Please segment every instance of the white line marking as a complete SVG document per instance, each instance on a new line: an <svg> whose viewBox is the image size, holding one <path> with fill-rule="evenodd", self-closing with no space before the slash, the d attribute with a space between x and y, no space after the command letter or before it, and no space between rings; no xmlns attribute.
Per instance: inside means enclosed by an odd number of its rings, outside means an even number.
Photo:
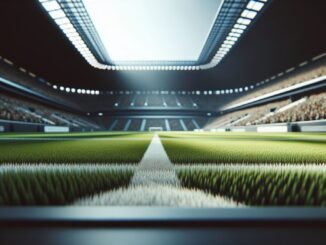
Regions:
<svg viewBox="0 0 326 245"><path fill-rule="evenodd" d="M139 166L134 175L131 181L131 185L145 185L164 184L175 185L179 186L180 182L174 170L174 167L170 161L157 134L155 134L139 165Z"/></svg>
<svg viewBox="0 0 326 245"><path fill-rule="evenodd" d="M121 188L113 191L105 192L89 197L83 198L78 200L73 204L78 205L111 205L145 206L160 206L183 207L239 207L244 206L224 197L211 195L200 190L182 188L174 167L167 155L161 142L157 134L155 134L138 167L135 172L130 184L128 188Z"/></svg>

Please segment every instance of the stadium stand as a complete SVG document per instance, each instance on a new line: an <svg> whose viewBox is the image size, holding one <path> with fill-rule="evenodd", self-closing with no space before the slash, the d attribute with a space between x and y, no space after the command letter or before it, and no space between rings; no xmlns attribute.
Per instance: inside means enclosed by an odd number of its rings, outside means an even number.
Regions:
<svg viewBox="0 0 326 245"><path fill-rule="evenodd" d="M230 128L230 127L245 126L280 123L288 123L321 120L326 119L326 92L316 94L312 94L308 96L304 96L294 101L288 99L270 103L247 109L245 109L228 113L210 121L205 127L207 129Z"/></svg>
<svg viewBox="0 0 326 245"><path fill-rule="evenodd" d="M131 122L128 128L128 131L139 131L140 129L142 120L140 119L131 119Z"/></svg>
<svg viewBox="0 0 326 245"><path fill-rule="evenodd" d="M119 119L118 119L116 124L115 122L115 125L112 129L112 130L117 131L124 131L126 124L127 120L125 119Z"/></svg>
<svg viewBox="0 0 326 245"><path fill-rule="evenodd" d="M197 128L193 121L195 119L184 119L184 122L186 127L189 131L193 131L193 130L197 129Z"/></svg>
<svg viewBox="0 0 326 245"><path fill-rule="evenodd" d="M1 60L0 65L0 73L2 78L8 79L27 88L32 88L44 96L55 101L61 101L70 108L80 110L88 115L102 114L109 111L145 110L150 108L164 110L172 109L197 110L209 110L217 112L226 106L235 104L244 101L312 79L326 74L326 58L323 53L315 60L301 63L298 67L294 67L276 76L272 79L267 79L263 82L242 92L237 94L234 89L215 91L115 91L100 91L95 95L85 89L85 93L79 93L70 91L69 100L67 102L67 88L57 85L55 90L52 84L41 79L22 68L15 67L12 62ZM324 94L307 96L307 98L297 98L293 102L289 97L249 108L233 111L208 122L205 117L182 118L170 118L165 120L148 118L138 119L126 116L122 119L112 116L95 119L97 125L90 125L60 111L52 112L41 106L30 105L26 100L21 106L17 106L17 102L10 98L2 97L0 117L4 120L21 121L32 123L55 125L67 125L73 127L85 127L96 128L98 124L110 130L119 131L149 130L150 127L161 127L165 130L194 130L204 128L209 129L223 127L236 127L265 124L318 120L325 119ZM300 110L306 112L301 115Z"/></svg>
<svg viewBox="0 0 326 245"><path fill-rule="evenodd" d="M241 117L237 118L235 122L230 122L235 126L239 126L254 125L260 123L261 118L262 118L270 113L272 113L285 106L289 104L289 100L282 100L284 101L273 102L275 103L270 103L266 105L258 106L258 107L246 110L243 111Z"/></svg>
<svg viewBox="0 0 326 245"><path fill-rule="evenodd" d="M182 131L185 129L183 129L179 119L170 119L169 122L171 131Z"/></svg>
<svg viewBox="0 0 326 245"><path fill-rule="evenodd" d="M38 124L42 125L61 126L67 126L71 128L79 128L85 130L93 130L100 129L100 127L87 119L67 113L53 109L21 99L14 98L1 94L0 99L0 117L1 121L0 124L5 122L8 123L21 122Z"/></svg>
<svg viewBox="0 0 326 245"><path fill-rule="evenodd" d="M162 128L162 130L166 130L165 123L164 119L148 119L146 120L145 131L149 131L152 127L158 128Z"/></svg>
<svg viewBox="0 0 326 245"><path fill-rule="evenodd" d="M307 81L316 78L326 75L326 53L319 56L320 58L316 60L303 62L297 67L293 67L270 78L256 85L259 85L255 89L244 95L239 97L225 106L227 107L264 95L268 94L272 92L293 86Z"/></svg>
<svg viewBox="0 0 326 245"><path fill-rule="evenodd" d="M176 96L171 94L165 94L164 96L163 94L163 99L166 104L166 106L171 107L177 107L177 103Z"/></svg>
<svg viewBox="0 0 326 245"><path fill-rule="evenodd" d="M159 95L157 92L156 94L152 94L148 95L147 100L148 106L158 107L162 107L164 106L163 103L162 95Z"/></svg>
<svg viewBox="0 0 326 245"><path fill-rule="evenodd" d="M147 96L145 95L137 95L135 101L135 106L140 107L144 106L147 99L146 100Z"/></svg>
<svg viewBox="0 0 326 245"><path fill-rule="evenodd" d="M226 103L231 101L235 98L233 94L223 95L218 95L214 94L208 95L199 95L193 94L189 95L169 94L155 94L157 91L139 91L139 94L134 91L130 91L130 94L108 93L105 92L95 96L93 96L82 94L70 93L69 96L71 100L76 102L79 101L79 105L87 112L92 112L95 108L99 111L103 111L121 109L131 109L150 108L152 107L156 109L182 109L197 110L204 109L215 110L222 107Z"/></svg>
<svg viewBox="0 0 326 245"><path fill-rule="evenodd" d="M301 99L302 103L298 103L293 107L275 114L262 120L261 123L274 123L291 122L306 121L319 120L326 119L326 92L323 93L315 94Z"/></svg>
<svg viewBox="0 0 326 245"><path fill-rule="evenodd" d="M50 83L45 81L42 79L37 77L32 73L27 71L23 68L19 68L15 66L11 63L5 62L5 59L0 59L0 77L14 83L18 85L19 89L25 92L28 90L33 91L34 94L42 96L44 98L51 98L53 101L60 102L66 106L78 110L82 109L79 105L78 101L75 102L61 95L57 91L52 88Z"/></svg>
<svg viewBox="0 0 326 245"><path fill-rule="evenodd" d="M179 95L178 98L179 102L182 107L190 108L193 107L193 104L191 99L189 95Z"/></svg>
<svg viewBox="0 0 326 245"><path fill-rule="evenodd" d="M108 117L105 124L107 129L111 131L150 131L151 128L160 128L164 131L192 131L203 127L207 120L203 118L197 117L190 118L192 117L185 118L180 116L181 117L167 118L160 118L146 117L140 118L128 117L118 118L120 117L114 118Z"/></svg>

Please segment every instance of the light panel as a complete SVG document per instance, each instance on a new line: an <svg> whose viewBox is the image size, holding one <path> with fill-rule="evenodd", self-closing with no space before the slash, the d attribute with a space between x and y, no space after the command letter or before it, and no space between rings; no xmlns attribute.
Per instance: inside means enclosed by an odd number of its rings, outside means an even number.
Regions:
<svg viewBox="0 0 326 245"><path fill-rule="evenodd" d="M226 37L225 40L215 55L209 63L205 65L201 66L201 69L209 69L216 66L223 59L226 54L230 51L231 47L225 48L228 47L224 44L229 44L233 46L239 39L243 34L245 29L250 25L253 19L257 16L257 12L261 10L266 2L268 1L266 0L256 1L250 0L245 9L242 11L241 15L237 20L230 32ZM242 88L241 91L239 90L241 92L242 92Z"/></svg>
<svg viewBox="0 0 326 245"><path fill-rule="evenodd" d="M256 11L260 11L264 5L262 2L254 1L250 1L247 6L247 9L251 9Z"/></svg>
<svg viewBox="0 0 326 245"><path fill-rule="evenodd" d="M83 0L86 9L112 62L117 65L124 65L130 63L135 63L153 61L197 61L199 57L216 18L219 8L223 1L219 0L207 0L203 1L193 0L89 0Z"/></svg>

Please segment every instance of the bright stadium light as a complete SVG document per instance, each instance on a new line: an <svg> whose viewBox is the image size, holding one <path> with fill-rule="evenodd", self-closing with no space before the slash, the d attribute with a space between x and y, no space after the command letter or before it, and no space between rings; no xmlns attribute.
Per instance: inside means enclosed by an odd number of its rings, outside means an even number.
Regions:
<svg viewBox="0 0 326 245"><path fill-rule="evenodd" d="M247 18L252 19L256 16L257 12L249 10L248 11L247 9L243 11L241 15L243 17Z"/></svg>
<svg viewBox="0 0 326 245"><path fill-rule="evenodd" d="M232 32L228 34L230 35L228 36L233 37L239 37L242 35L238 33L234 33Z"/></svg>
<svg viewBox="0 0 326 245"><path fill-rule="evenodd" d="M54 19L64 18L65 17L65 13L60 9L56 9L58 10L51 11L49 12L50 16Z"/></svg>
<svg viewBox="0 0 326 245"><path fill-rule="evenodd" d="M55 19L56 24L57 24L62 28L68 27L72 27L68 18L64 17L64 18Z"/></svg>
<svg viewBox="0 0 326 245"><path fill-rule="evenodd" d="M235 23L234 28L240 29L244 29L243 30L247 28L247 26L246 25L236 24Z"/></svg>
<svg viewBox="0 0 326 245"><path fill-rule="evenodd" d="M233 27L230 31L225 40L222 44L221 47L223 48L218 49L218 51L209 64L202 65L201 68L204 69L209 69L217 65L222 59L216 59L217 55L221 55L221 53L224 57L228 51L229 53L229 50L224 50L225 44L229 44L226 42L235 42L231 45L234 45L239 39L244 32L245 29L250 25L252 21L257 15L257 11L259 11L263 8L264 4L263 2L267 2L267 0L261 1L255 1L251 0L247 5L245 9L241 12L241 15L237 20ZM243 91L238 91L241 92Z"/></svg>
<svg viewBox="0 0 326 245"><path fill-rule="evenodd" d="M120 64L126 61L196 61L199 57L207 37L214 22L220 5L222 1L214 1L210 0L203 2L195 0L157 0L148 5L148 0L136 0L132 1L114 0L83 0L85 7L110 57L114 64ZM189 25L189 15L196 20L196 25ZM111 26L107 23L115 23ZM168 71L174 68L168 67ZM141 67L142 71L147 68ZM144 11L144 6L146 6L146 11ZM183 10L188 6L186 11Z"/></svg>
<svg viewBox="0 0 326 245"><path fill-rule="evenodd" d="M229 36L225 39L228 40L236 42L236 41L239 39L235 37L231 37Z"/></svg>
<svg viewBox="0 0 326 245"><path fill-rule="evenodd" d="M230 31L234 33L238 33L242 34L244 31L241 29L234 28Z"/></svg>
<svg viewBox="0 0 326 245"><path fill-rule="evenodd" d="M235 43L235 41L232 41L226 40L222 43L227 44L234 45Z"/></svg>
<svg viewBox="0 0 326 245"><path fill-rule="evenodd" d="M252 21L263 8L267 0L238 0L237 4L233 4L236 0L209 0L205 1L191 0L153 0L150 5L147 0L137 0L131 1L119 0L38 0L49 15L88 63L96 68L116 71L173 70L186 70L193 71L201 69L209 69L215 66L221 61L222 57L216 58L221 45L234 45L245 31ZM229 27L222 23L226 17L237 21ZM225 32L225 27L228 34L226 40L224 34L220 35L220 30ZM212 50L218 50L216 54L211 54ZM226 43L222 41L231 41L235 43Z"/></svg>
<svg viewBox="0 0 326 245"><path fill-rule="evenodd" d="M251 20L243 18L239 18L237 21L237 23L245 25L249 25L251 22Z"/></svg>
<svg viewBox="0 0 326 245"><path fill-rule="evenodd" d="M61 9L60 5L55 1L48 1L43 3L43 7L48 11L52 11Z"/></svg>
<svg viewBox="0 0 326 245"><path fill-rule="evenodd" d="M264 5L264 3L256 1L250 1L247 6L247 9L251 9L256 11L260 11Z"/></svg>

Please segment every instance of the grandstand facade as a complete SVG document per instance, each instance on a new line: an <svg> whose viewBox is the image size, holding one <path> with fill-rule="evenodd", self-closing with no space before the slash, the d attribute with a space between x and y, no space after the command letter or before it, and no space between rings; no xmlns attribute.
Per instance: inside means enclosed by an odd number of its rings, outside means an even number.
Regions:
<svg viewBox="0 0 326 245"><path fill-rule="evenodd" d="M0 63L1 76L0 83L3 92L1 96L1 131L43 131L46 126L55 126L68 127L70 131L96 131L100 130L119 131L147 131L151 128L159 128L164 131L189 131L200 130L223 131L257 131L261 130L302 131L325 131L326 54L322 53L305 62L300 63L261 82L243 87L215 90L94 90L86 88L74 88L57 85L46 81L18 66L5 58L1 58Z"/></svg>
<svg viewBox="0 0 326 245"><path fill-rule="evenodd" d="M18 56L6 50L0 51L0 109L1 131L43 131L45 126L64 127L71 131L147 131L151 128L159 128L164 131L187 131L202 130L223 131L242 130L257 131L258 125L282 125L282 130L300 131L313 130L324 131L325 110L326 56L323 39L313 27L309 29L310 38L305 38L300 47L294 45L290 50L287 43L304 36L294 24L288 21L281 10L289 10L293 7L288 3L272 3L268 1L225 1L219 10L217 17L212 23L212 28L199 59L191 64L168 60L147 62L141 60L124 62L113 64L104 51L106 44L101 42L101 33L94 34L96 26L86 14L81 22L68 14L73 10L78 15L80 0L73 5L69 6L60 1L42 1L36 5L25 4L31 11L29 18L33 23L46 22L49 38L56 38L62 47L67 45L66 58L71 60L72 67L62 66L61 62L51 63L60 58L59 52L53 52L49 45L46 50L52 59L46 59L47 66L39 65L42 55L35 50L28 54L37 56L35 65L28 66L26 55ZM262 38L269 34L263 26L271 26L271 19L279 29L290 33L286 42L281 36L275 37L274 44L265 41L264 56L256 36ZM97 63L72 42L69 33L64 26L70 26L80 37L91 53L101 62ZM12 33L8 30L8 39L18 40L27 35L31 40L27 44L33 48L37 38L48 38L41 33L29 36L17 25L17 32ZM315 7L300 4L294 14L298 17L307 12L316 11ZM308 20L296 24L303 26L312 26L316 23L320 23L320 16L316 14ZM280 57L280 63L274 56L275 46L282 50L286 49L292 55ZM25 18L18 8L11 16L1 13L3 18ZM14 41L1 46L12 46L12 50L21 50ZM94 66L104 68L111 71L95 70ZM53 11L59 11L62 16L56 17ZM250 59L257 59L252 62L246 62ZM87 4L83 7L87 13ZM211 42L215 37L215 45ZM81 59L81 54L87 61Z"/></svg>

